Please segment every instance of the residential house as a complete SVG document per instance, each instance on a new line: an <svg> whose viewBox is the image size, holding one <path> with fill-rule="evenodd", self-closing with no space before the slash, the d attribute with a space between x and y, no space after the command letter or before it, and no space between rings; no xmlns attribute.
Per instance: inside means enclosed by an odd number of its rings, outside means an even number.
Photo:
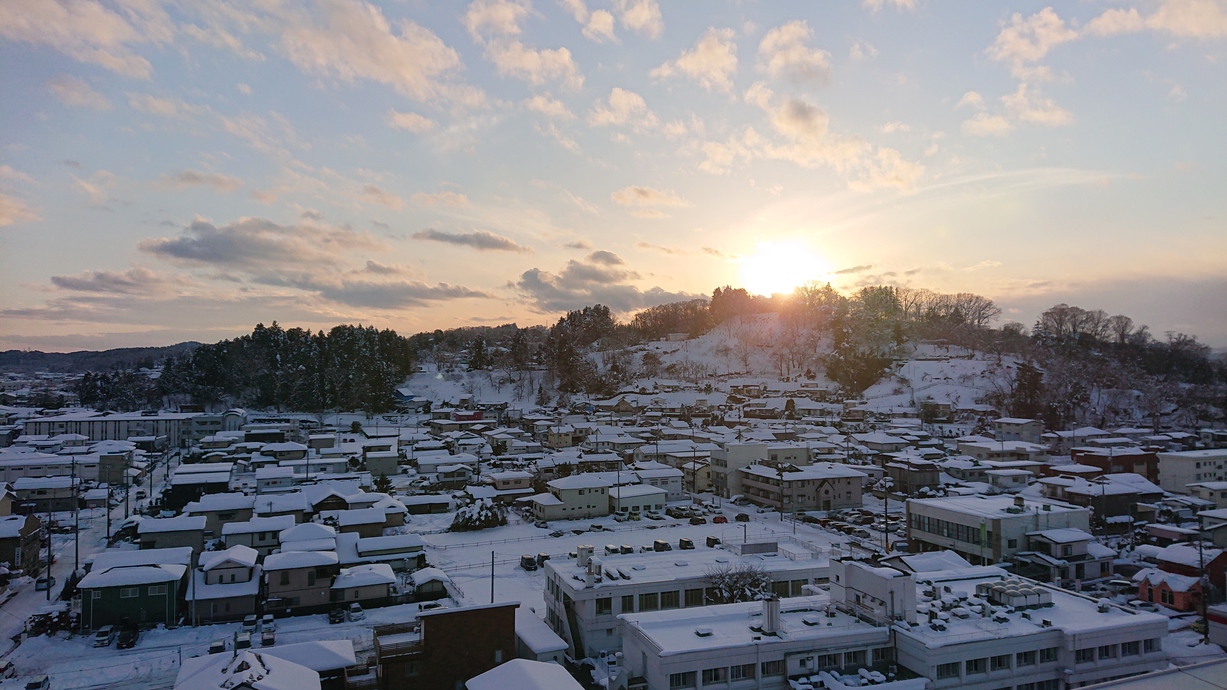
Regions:
<svg viewBox="0 0 1227 690"><path fill-rule="evenodd" d="M210 539L221 536L222 525L231 522L243 522L252 519L256 497L238 493L221 493L202 496L198 501L194 501L184 506L183 513L194 516L203 516L206 520L204 531L205 538Z"/></svg>
<svg viewBox="0 0 1227 690"><path fill-rule="evenodd" d="M227 547L242 545L255 549L262 557L272 553L280 547L280 533L294 526L295 522L293 516L283 515L271 517L255 517L246 521L226 523L222 527L222 537Z"/></svg>
<svg viewBox="0 0 1227 690"><path fill-rule="evenodd" d="M257 562L260 554L254 549L240 544L221 551L207 552L202 555L186 593L190 617L194 624L240 620L246 616L257 612L257 601L261 582L262 568Z"/></svg>
<svg viewBox="0 0 1227 690"><path fill-rule="evenodd" d="M1075 588L1079 583L1110 578L1113 573L1112 562L1118 555L1116 551L1095 541L1091 534L1076 528L1058 528L1027 533L1028 550L1017 553L1014 558L1014 573L1044 582L1051 582L1063 587Z"/></svg>
<svg viewBox="0 0 1227 690"><path fill-rule="evenodd" d="M994 435L996 439L1008 441L1020 441L1039 445L1042 441L1041 437L1043 433L1043 423L1038 420L1023 418L999 418L993 422L994 428Z"/></svg>
<svg viewBox="0 0 1227 690"><path fill-rule="evenodd" d="M1159 465L1159 485L1166 491L1177 493L1189 493L1188 485L1194 483L1227 480L1227 449L1204 449L1202 450L1158 453Z"/></svg>
<svg viewBox="0 0 1227 690"><path fill-rule="evenodd" d="M24 514L71 511L76 503L81 479L69 476L52 476L48 477L21 477L11 484L15 499L15 512Z"/></svg>
<svg viewBox="0 0 1227 690"><path fill-rule="evenodd" d="M40 519L34 515L7 515L0 518L0 564L4 564L12 571L18 571L27 575L36 575L41 568L40 557Z"/></svg>
<svg viewBox="0 0 1227 690"><path fill-rule="evenodd" d="M463 687L465 681L515 658L516 653L515 610L520 604L512 602L422 611L415 623L374 627L374 645L376 662L379 668L380 687L384 689L413 690L452 690Z"/></svg>
<svg viewBox="0 0 1227 690"><path fill-rule="evenodd" d="M330 551L291 551L272 554L265 557L263 567L265 581L266 611L307 613L327 611L332 605L331 588L333 581L339 570L337 553Z"/></svg>
<svg viewBox="0 0 1227 690"><path fill-rule="evenodd" d="M131 622L145 628L159 624L175 625L180 617L192 549L183 548L120 552L108 552L96 555L93 566L77 585L81 601L82 626L88 630L95 630L104 625L118 625ZM184 563L184 555L189 561Z"/></svg>
<svg viewBox="0 0 1227 690"><path fill-rule="evenodd" d="M397 578L390 565L383 563L374 563L354 566L340 569L331 587L330 599L334 605L348 605L355 602L367 607L387 605L396 593Z"/></svg>
<svg viewBox="0 0 1227 690"><path fill-rule="evenodd" d="M137 524L137 533L139 538L141 549L159 549L179 547L190 547L196 555L203 551L205 526L207 521L204 516L181 515L169 518L146 518Z"/></svg>
<svg viewBox="0 0 1227 690"><path fill-rule="evenodd" d="M599 517L609 515L609 493L612 483L602 477L592 474L578 474L551 480L547 484L550 493L537 495L525 499L536 517L541 520L568 519Z"/></svg>

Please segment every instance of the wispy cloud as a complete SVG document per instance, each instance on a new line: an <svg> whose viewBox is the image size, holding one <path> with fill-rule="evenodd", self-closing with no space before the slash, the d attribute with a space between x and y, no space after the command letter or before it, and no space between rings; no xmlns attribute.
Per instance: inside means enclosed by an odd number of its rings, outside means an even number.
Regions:
<svg viewBox="0 0 1227 690"><path fill-rule="evenodd" d="M530 247L520 245L510 238L482 230L477 230L466 233L450 233L433 229L425 229L412 234L414 239L431 241L469 247L482 251L503 251L519 253L530 253L534 250Z"/></svg>

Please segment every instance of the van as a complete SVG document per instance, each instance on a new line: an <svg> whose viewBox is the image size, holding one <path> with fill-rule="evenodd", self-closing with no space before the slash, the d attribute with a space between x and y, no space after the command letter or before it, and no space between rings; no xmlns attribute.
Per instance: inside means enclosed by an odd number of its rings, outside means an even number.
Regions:
<svg viewBox="0 0 1227 690"><path fill-rule="evenodd" d="M50 681L48 675L40 675L30 678L25 685L25 690L50 690Z"/></svg>
<svg viewBox="0 0 1227 690"><path fill-rule="evenodd" d="M235 650L252 648L252 635L248 632L238 632L235 637Z"/></svg>
<svg viewBox="0 0 1227 690"><path fill-rule="evenodd" d="M104 625L95 632L93 646L96 647L104 647L108 646L114 641L117 631L113 625Z"/></svg>

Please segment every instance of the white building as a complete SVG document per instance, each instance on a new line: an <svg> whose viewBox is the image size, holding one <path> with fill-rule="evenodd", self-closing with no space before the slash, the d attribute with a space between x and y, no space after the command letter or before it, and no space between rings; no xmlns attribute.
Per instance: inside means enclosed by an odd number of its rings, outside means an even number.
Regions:
<svg viewBox="0 0 1227 690"><path fill-rule="evenodd" d="M1089 532L1090 513L1089 509L1046 499L1040 500L1019 495L982 496L973 495L930 499L909 499L906 503L909 543L919 551L952 550L974 564L999 563L1028 548L1027 533L1058 528L1077 528Z"/></svg>
<svg viewBox="0 0 1227 690"><path fill-rule="evenodd" d="M1206 449L1200 450L1173 452L1162 452L1157 454L1159 461L1159 485L1163 490L1178 493L1189 493L1187 486L1193 483L1227 480L1227 449Z"/></svg>

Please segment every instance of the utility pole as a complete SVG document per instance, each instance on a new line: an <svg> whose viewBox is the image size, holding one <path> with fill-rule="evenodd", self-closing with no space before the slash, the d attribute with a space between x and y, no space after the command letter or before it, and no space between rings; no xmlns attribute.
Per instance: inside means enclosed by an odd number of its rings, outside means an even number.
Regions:
<svg viewBox="0 0 1227 690"><path fill-rule="evenodd" d="M47 601L51 600L52 578L51 568L52 564L52 512L51 510L54 499L49 496L47 507L47 542L46 579L47 583L46 596Z"/></svg>
<svg viewBox="0 0 1227 690"><path fill-rule="evenodd" d="M74 573L80 568L79 531L80 524L79 521L79 490L75 472L76 466L76 455L72 455L72 471L73 505L74 527Z"/></svg>
<svg viewBox="0 0 1227 690"><path fill-rule="evenodd" d="M1207 610L1207 600L1210 588L1205 568L1204 549L1204 517L1198 514L1198 538L1199 570L1200 574L1199 583L1200 592L1198 597L1202 626L1203 624L1202 645L1209 645Z"/></svg>
<svg viewBox="0 0 1227 690"><path fill-rule="evenodd" d="M491 555L491 564L490 587L490 603L493 604L495 600L495 551L492 550Z"/></svg>

